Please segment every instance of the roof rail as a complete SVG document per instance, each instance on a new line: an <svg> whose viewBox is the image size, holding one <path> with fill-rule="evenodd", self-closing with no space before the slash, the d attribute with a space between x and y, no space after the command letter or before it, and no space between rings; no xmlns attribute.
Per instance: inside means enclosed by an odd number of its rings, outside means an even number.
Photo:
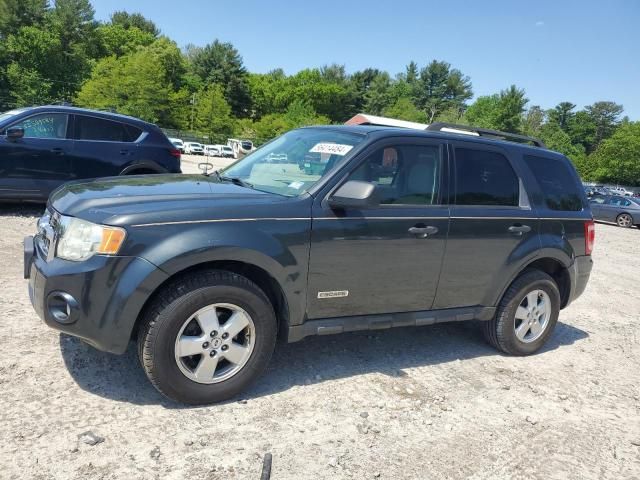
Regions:
<svg viewBox="0 0 640 480"><path fill-rule="evenodd" d="M486 137L521 143L530 143L537 147L546 148L546 147L542 140L533 137L505 132L482 128L443 122L436 122L429 125L425 130L434 131L442 131L450 133L454 133L469 134Z"/></svg>

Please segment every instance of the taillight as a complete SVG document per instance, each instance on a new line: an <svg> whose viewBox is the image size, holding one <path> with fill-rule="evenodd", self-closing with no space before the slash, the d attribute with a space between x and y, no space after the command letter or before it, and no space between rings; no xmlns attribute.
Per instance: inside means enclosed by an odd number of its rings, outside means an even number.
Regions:
<svg viewBox="0 0 640 480"><path fill-rule="evenodd" d="M169 153L173 156L180 160L181 157L181 153L179 149L172 148L174 149L169 149Z"/></svg>
<svg viewBox="0 0 640 480"><path fill-rule="evenodd" d="M595 238L595 225L593 220L584 222L585 246L585 254L590 256L594 248Z"/></svg>

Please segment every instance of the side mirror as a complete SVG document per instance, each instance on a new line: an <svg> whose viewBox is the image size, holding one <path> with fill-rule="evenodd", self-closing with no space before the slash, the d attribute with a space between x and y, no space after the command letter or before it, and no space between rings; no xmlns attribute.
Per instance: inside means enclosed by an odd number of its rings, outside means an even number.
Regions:
<svg viewBox="0 0 640 480"><path fill-rule="evenodd" d="M7 129L6 133L7 139L12 140L16 140L24 137L24 129L20 127L11 127Z"/></svg>
<svg viewBox="0 0 640 480"><path fill-rule="evenodd" d="M352 180L347 182L337 189L328 201L329 205L333 208L356 208L360 209L364 208L373 207L378 205L378 201L376 197L376 185L372 183L361 181Z"/></svg>

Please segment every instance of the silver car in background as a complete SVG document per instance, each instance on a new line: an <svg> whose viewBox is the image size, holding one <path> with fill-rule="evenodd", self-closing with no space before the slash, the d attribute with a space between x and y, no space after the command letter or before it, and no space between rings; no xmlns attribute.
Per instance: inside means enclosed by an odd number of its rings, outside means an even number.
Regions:
<svg viewBox="0 0 640 480"><path fill-rule="evenodd" d="M614 223L622 227L630 227L633 225L640 227L640 198L615 195L609 196L600 195L590 198L590 204L594 219L601 222Z"/></svg>

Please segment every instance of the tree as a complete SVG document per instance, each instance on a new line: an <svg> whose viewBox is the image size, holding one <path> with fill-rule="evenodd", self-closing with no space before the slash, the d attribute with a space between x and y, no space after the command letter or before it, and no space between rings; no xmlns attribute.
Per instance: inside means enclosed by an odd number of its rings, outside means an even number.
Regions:
<svg viewBox="0 0 640 480"><path fill-rule="evenodd" d="M529 108L526 112L523 118L523 123L522 128L524 135L535 136L539 136L542 127L545 121L546 115L544 111L540 106L534 105Z"/></svg>
<svg viewBox="0 0 640 480"><path fill-rule="evenodd" d="M23 27L14 35L10 35L6 43L6 51L12 60L6 68L6 79L11 103L17 105L32 105L42 103L51 103L59 99L61 88L64 88L65 84L58 84L55 79L62 77L62 71L65 67L61 53L61 46L59 38L51 31L33 26Z"/></svg>
<svg viewBox="0 0 640 480"><path fill-rule="evenodd" d="M108 24L97 27L97 34L100 44L100 57L111 56L113 55L118 56L134 52L138 47L151 45L154 42L155 36L136 27L126 28L118 24Z"/></svg>
<svg viewBox="0 0 640 480"><path fill-rule="evenodd" d="M445 110L452 108L464 108L465 102L471 98L473 94L469 77L465 76L458 69L452 69L450 63L434 60L421 70L416 89L416 104L425 111L429 122L432 122L437 115Z"/></svg>
<svg viewBox="0 0 640 480"><path fill-rule="evenodd" d="M608 138L602 141L590 158L594 168L593 175L594 179L598 181L616 183L636 186L640 185L640 122L629 122L622 125Z"/></svg>
<svg viewBox="0 0 640 480"><path fill-rule="evenodd" d="M188 108L185 91L181 89L180 80L184 67L184 60L176 44L165 38L160 38L147 47L141 47L136 52L119 57L111 56L99 61L94 68L90 79L84 83L76 98L76 103L82 106L101 109L113 108L122 113L138 117L151 122L158 123L166 127L185 127L179 121L187 116L184 110Z"/></svg>
<svg viewBox="0 0 640 480"><path fill-rule="evenodd" d="M224 92L221 86L217 84L212 84L196 95L197 105L195 117L195 129L200 132L207 134L210 139L215 139L216 143L226 142L226 138L233 130L233 123L231 115L231 109L224 97Z"/></svg>
<svg viewBox="0 0 640 480"><path fill-rule="evenodd" d="M16 34L22 27L42 25L48 10L48 0L0 0L0 40L6 39L9 35Z"/></svg>
<svg viewBox="0 0 640 480"><path fill-rule="evenodd" d="M400 97L393 104L386 108L382 111L383 116L404 120L422 123L426 123L427 119L425 113L414 105L410 98L404 97Z"/></svg>
<svg viewBox="0 0 640 480"><path fill-rule="evenodd" d="M501 91L499 98L497 113L495 120L497 129L502 131L514 133L520 133L522 125L522 116L525 110L525 106L528 100L525 96L525 90L519 89L514 85L512 85L506 90Z"/></svg>
<svg viewBox="0 0 640 480"><path fill-rule="evenodd" d="M251 100L247 78L247 73L241 56L231 43L223 43L216 39L214 42L202 48L192 47L188 51L193 71L205 84L214 83L224 86L225 98L231 107L235 116L243 117L250 115Z"/></svg>
<svg viewBox="0 0 640 480"><path fill-rule="evenodd" d="M49 22L52 33L58 38L60 43L61 67L53 79L58 87L57 96L61 99L70 99L79 89L83 81L91 74L91 59L96 58L98 54L99 44L96 33L97 24L94 20L94 11L89 0L56 0L54 7L49 16Z"/></svg>
<svg viewBox="0 0 640 480"><path fill-rule="evenodd" d="M365 106L367 101L365 97L374 79L383 72L374 68L367 68L367 69L353 73L350 77L349 82L349 87L351 94L351 110L347 116L352 116L365 110Z"/></svg>
<svg viewBox="0 0 640 480"><path fill-rule="evenodd" d="M153 21L146 19L141 13L135 13L131 14L125 11L116 11L111 16L111 24L120 26L127 30L132 28L136 28L141 31L149 34L157 38L160 34L160 31Z"/></svg>
<svg viewBox="0 0 640 480"><path fill-rule="evenodd" d="M382 114L383 110L389 106L390 106L392 100L391 95L391 80L388 73L384 72L379 72L372 80L364 96L365 102L364 109L368 114L378 115Z"/></svg>
<svg viewBox="0 0 640 480"><path fill-rule="evenodd" d="M571 138L572 143L581 145L586 152L590 153L595 149L596 137L596 123L590 114L585 109L577 112L570 122L569 125L568 133Z"/></svg>
<svg viewBox="0 0 640 480"><path fill-rule="evenodd" d="M564 132L568 131L570 125L575 115L575 113L571 111L577 106L570 102L562 102L548 112L548 116L549 122L556 123Z"/></svg>
<svg viewBox="0 0 640 480"><path fill-rule="evenodd" d="M475 102L468 107L464 114L463 119L464 123L478 127L495 129L497 126L497 117L500 100L500 96L497 94L487 96L481 96L477 98Z"/></svg>
<svg viewBox="0 0 640 480"><path fill-rule="evenodd" d="M595 126L595 134L594 143L596 147L605 139L611 136L620 122L620 116L623 111L623 106L610 101L599 101L585 108L585 110L591 118Z"/></svg>

